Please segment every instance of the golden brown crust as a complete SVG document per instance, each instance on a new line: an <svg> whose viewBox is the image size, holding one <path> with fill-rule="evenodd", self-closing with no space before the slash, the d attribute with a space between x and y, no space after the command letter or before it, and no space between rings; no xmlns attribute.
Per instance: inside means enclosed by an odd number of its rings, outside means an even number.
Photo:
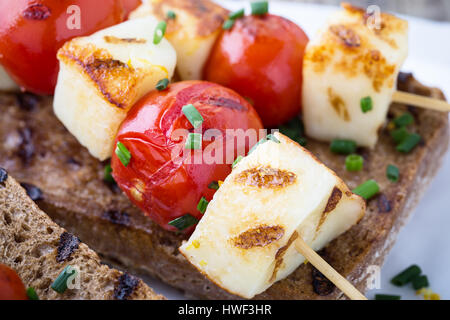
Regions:
<svg viewBox="0 0 450 320"><path fill-rule="evenodd" d="M261 225L247 230L243 232L233 239L232 240L234 246L244 249L250 249L256 247L264 247L269 245L272 243L277 241L283 237L285 232L284 227L278 225L274 226Z"/></svg>
<svg viewBox="0 0 450 320"><path fill-rule="evenodd" d="M276 189L284 188L295 183L297 179L297 177L295 173L266 166L262 166L260 167L247 169L237 174L235 178L235 182L249 186L261 188Z"/></svg>

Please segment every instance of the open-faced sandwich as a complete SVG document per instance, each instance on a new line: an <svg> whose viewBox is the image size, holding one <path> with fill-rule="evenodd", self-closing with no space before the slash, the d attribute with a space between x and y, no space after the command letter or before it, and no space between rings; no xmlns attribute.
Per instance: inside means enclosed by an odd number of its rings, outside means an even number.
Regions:
<svg viewBox="0 0 450 320"><path fill-rule="evenodd" d="M360 291L365 292L370 265L381 265L398 231L435 174L449 145L448 114L393 102L397 90L444 101L442 91L423 86L409 74L399 72L408 52L408 22L392 15L382 13L377 24L365 11L345 3L311 39L294 22L269 13L268 2L252 2L250 15L244 9L232 12L208 0L155 0L151 1L111 0L100 9L89 1L23 1L0 3L0 12L9 11L10 15L0 15L0 89L6 92L0 95L0 166L20 181L36 204L69 233L47 220L36 230L16 230L18 225L40 224L33 219L49 219L23 196L7 197L22 192L10 177L0 182L0 249L14 244L18 255L7 255L0 250L0 262L18 270L24 281L49 299L55 298L50 281L67 262L53 261L65 234L92 247L106 261L136 274L153 276L196 297L212 299L334 299L346 297L320 270L315 260L307 259L308 249L313 249L338 273ZM69 264L98 269L102 279L93 281L104 291L71 293L76 298L117 298L120 272L99 265L98 257L91 251L93 262L80 261L75 250ZM123 298L161 298L134 277L127 275L134 286ZM11 206L37 211L33 217L9 213ZM36 241L18 241L22 234L35 237ZM81 9L84 19L77 21L76 11ZM65 9L74 4L72 15ZM57 22L67 18L67 26ZM79 250L90 250L82 243Z"/></svg>

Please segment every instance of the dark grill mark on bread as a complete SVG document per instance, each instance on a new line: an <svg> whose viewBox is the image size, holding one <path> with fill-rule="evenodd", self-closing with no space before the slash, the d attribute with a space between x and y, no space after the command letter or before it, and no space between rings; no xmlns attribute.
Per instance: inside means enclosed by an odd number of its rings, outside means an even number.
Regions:
<svg viewBox="0 0 450 320"><path fill-rule="evenodd" d="M35 5L31 5L24 10L23 13L23 17L27 19L34 20L44 20L50 17L51 13L51 11L48 7L41 4L33 4Z"/></svg>
<svg viewBox="0 0 450 320"><path fill-rule="evenodd" d="M279 249L277 251L275 257L275 264L273 272L270 281L275 281L279 268L282 266L283 260L284 255L289 248L292 244L298 237L298 234L295 230L294 232L289 239L287 244Z"/></svg>
<svg viewBox="0 0 450 320"><path fill-rule="evenodd" d="M330 26L330 31L340 39L342 43L348 47L358 47L361 45L361 41L359 36L351 29L343 25L334 25Z"/></svg>
<svg viewBox="0 0 450 320"><path fill-rule="evenodd" d="M297 177L295 173L289 171L277 169L272 168L268 166L263 166L261 167L253 168L245 170L239 173L235 178L235 182L250 186L261 188L275 189L279 188L283 188L295 183Z"/></svg>
<svg viewBox="0 0 450 320"><path fill-rule="evenodd" d="M243 249L250 249L256 247L264 247L280 239L284 236L284 228L281 226L267 226L264 225L249 229L238 236L234 240L234 245Z"/></svg>
<svg viewBox="0 0 450 320"><path fill-rule="evenodd" d="M124 273L119 277L118 282L115 288L114 293L114 298L118 300L125 300L130 297L130 296L134 291L137 287L139 283L139 279L126 273Z"/></svg>
<svg viewBox="0 0 450 320"><path fill-rule="evenodd" d="M104 218L113 223L119 225L128 226L130 223L130 219L128 214L129 213L116 210L109 210L105 212L104 211L103 216Z"/></svg>
<svg viewBox="0 0 450 320"><path fill-rule="evenodd" d="M26 127L19 130L19 134L21 138L21 142L18 149L18 155L22 160L25 165L27 165L30 163L35 152L35 148L32 140L32 136L33 134L31 129L27 127Z"/></svg>
<svg viewBox="0 0 450 320"><path fill-rule="evenodd" d="M21 109L28 111L34 111L37 106L39 102L39 97L33 94L29 93L20 93L16 95L17 104L18 104Z"/></svg>
<svg viewBox="0 0 450 320"><path fill-rule="evenodd" d="M385 196L386 195L382 193L378 196L377 205L380 213L387 213L391 211L392 209L391 201Z"/></svg>
<svg viewBox="0 0 450 320"><path fill-rule="evenodd" d="M312 267L312 279L313 277L312 283L313 289L315 293L321 296L326 296L332 293L335 287L333 283L330 281L319 271L316 268Z"/></svg>
<svg viewBox="0 0 450 320"><path fill-rule="evenodd" d="M4 183L7 179L8 178L8 174L6 170L5 169L0 167L0 183Z"/></svg>
<svg viewBox="0 0 450 320"><path fill-rule="evenodd" d="M401 85L408 83L413 76L412 73L400 72L398 76L398 84L402 84Z"/></svg>
<svg viewBox="0 0 450 320"><path fill-rule="evenodd" d="M80 239L77 237L67 232L63 232L60 237L59 244L57 249L57 253L56 260L59 263L63 262L69 259L72 253L77 249L78 249L80 243Z"/></svg>
<svg viewBox="0 0 450 320"><path fill-rule="evenodd" d="M34 201L42 200L43 199L42 195L42 191L37 187L32 184L26 183L20 183L21 186L25 189L28 196Z"/></svg>

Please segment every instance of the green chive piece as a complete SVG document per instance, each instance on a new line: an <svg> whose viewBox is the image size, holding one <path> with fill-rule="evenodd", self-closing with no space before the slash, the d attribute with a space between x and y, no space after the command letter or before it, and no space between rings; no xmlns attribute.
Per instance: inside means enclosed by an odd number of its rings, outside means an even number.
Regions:
<svg viewBox="0 0 450 320"><path fill-rule="evenodd" d="M429 284L428 279L426 275L415 276L411 281L412 281L412 285L415 290L420 290L420 289L429 287Z"/></svg>
<svg viewBox="0 0 450 320"><path fill-rule="evenodd" d="M228 19L223 23L222 28L224 30L228 30L232 28L234 26L235 20L231 19Z"/></svg>
<svg viewBox="0 0 450 320"><path fill-rule="evenodd" d="M397 151L404 153L408 153L411 151L418 145L422 138L421 137L419 134L413 133L414 134L409 134L404 140L403 142L402 142L396 147Z"/></svg>
<svg viewBox="0 0 450 320"><path fill-rule="evenodd" d="M405 126L391 131L390 135L396 144L400 144L401 143L408 137L409 133Z"/></svg>
<svg viewBox="0 0 450 320"><path fill-rule="evenodd" d="M304 127L303 123L299 117L295 117L292 119L278 128L280 132L281 133L300 144L300 145L305 146L306 144L306 138L303 137L304 133Z"/></svg>
<svg viewBox="0 0 450 320"><path fill-rule="evenodd" d="M303 137L299 137L296 141L298 143L303 147L305 147L307 144L307 139Z"/></svg>
<svg viewBox="0 0 450 320"><path fill-rule="evenodd" d="M164 21L160 21L157 25L157 26L154 32L153 44L157 45L158 44L160 43L163 38L164 37L167 26L166 22Z"/></svg>
<svg viewBox="0 0 450 320"><path fill-rule="evenodd" d="M251 5L251 11L252 15L264 15L268 13L269 6L268 1L260 1L258 2L252 2Z"/></svg>
<svg viewBox="0 0 450 320"><path fill-rule="evenodd" d="M51 286L52 289L57 292L61 294L65 292L67 289L67 282L69 278L77 273L77 270L72 267L73 266L67 265L63 270L56 279Z"/></svg>
<svg viewBox="0 0 450 320"><path fill-rule="evenodd" d="M176 13L174 11L170 10L167 12L167 18L170 19L175 19L176 17Z"/></svg>
<svg viewBox="0 0 450 320"><path fill-rule="evenodd" d="M278 143L282 143L272 134L270 134L265 137L267 138L265 139L270 140L274 142L280 144Z"/></svg>
<svg viewBox="0 0 450 320"><path fill-rule="evenodd" d="M118 141L115 152L117 156L121 162L125 167L127 167L129 163L131 158L131 154L130 152L123 143L119 142Z"/></svg>
<svg viewBox="0 0 450 320"><path fill-rule="evenodd" d="M352 171L350 172L358 171L362 170L364 162L364 160L362 156L355 154L351 154L346 157L345 162L346 167L347 171Z"/></svg>
<svg viewBox="0 0 450 320"><path fill-rule="evenodd" d="M351 140L342 140L336 139L331 142L331 143L330 147L331 151L335 153L347 155L350 154L355 153L357 147L356 142L355 142Z"/></svg>
<svg viewBox="0 0 450 320"><path fill-rule="evenodd" d="M189 104L182 107L182 111L194 128L197 128L203 123L204 119L202 116L198 111L192 104Z"/></svg>
<svg viewBox="0 0 450 320"><path fill-rule="evenodd" d="M27 297L28 295L29 300L39 300L39 298L34 288L32 287L28 287L26 291Z"/></svg>
<svg viewBox="0 0 450 320"><path fill-rule="evenodd" d="M218 190L219 188L220 187L218 182L216 181L212 181L208 186L209 189Z"/></svg>
<svg viewBox="0 0 450 320"><path fill-rule="evenodd" d="M376 294L375 296L375 300L400 300L401 298L401 296L397 295L379 294Z"/></svg>
<svg viewBox="0 0 450 320"><path fill-rule="evenodd" d="M235 160L232 165L233 170L237 165L243 158L242 156L238 156Z"/></svg>
<svg viewBox="0 0 450 320"><path fill-rule="evenodd" d="M393 120L393 121L397 128L404 127L410 125L414 123L414 117L409 113L405 113Z"/></svg>
<svg viewBox="0 0 450 320"><path fill-rule="evenodd" d="M361 196L362 197L366 200L368 200L378 193L380 189L378 183L374 180L372 179L365 182L354 189L353 192L354 193Z"/></svg>
<svg viewBox="0 0 450 320"><path fill-rule="evenodd" d="M194 225L198 222L198 219L189 214L185 214L187 215L182 216L171 221L168 224L176 228L181 231L186 229Z"/></svg>
<svg viewBox="0 0 450 320"><path fill-rule="evenodd" d="M229 14L229 19L235 20L236 19L243 17L245 13L245 9L242 8L242 9L235 11Z"/></svg>
<svg viewBox="0 0 450 320"><path fill-rule="evenodd" d="M202 134L198 133L189 133L186 140L185 147L186 149L190 149L197 150L202 148Z"/></svg>
<svg viewBox="0 0 450 320"><path fill-rule="evenodd" d="M163 91L164 90L168 87L169 83L169 79L165 78L160 80L159 79L158 83L157 83L155 88L159 91Z"/></svg>
<svg viewBox="0 0 450 320"><path fill-rule="evenodd" d="M365 97L360 100L360 104L362 112L365 113L371 110L372 110L373 106L373 101L371 97L370 96L366 96L368 97Z"/></svg>
<svg viewBox="0 0 450 320"><path fill-rule="evenodd" d="M421 270L417 265L412 265L391 279L391 283L394 285L398 286L402 286L410 282L414 278L420 275L422 271Z"/></svg>
<svg viewBox="0 0 450 320"><path fill-rule="evenodd" d="M107 164L104 168L104 178L103 178L105 182L111 183L115 183L115 181L112 175L112 168L110 164Z"/></svg>
<svg viewBox="0 0 450 320"><path fill-rule="evenodd" d="M399 179L399 170L397 166L393 165L388 165L386 171L386 175L389 180L393 182L397 182Z"/></svg>
<svg viewBox="0 0 450 320"><path fill-rule="evenodd" d="M207 198L202 197L198 203L197 207L198 211L199 211L203 214L204 214L206 210L209 203L206 199Z"/></svg>

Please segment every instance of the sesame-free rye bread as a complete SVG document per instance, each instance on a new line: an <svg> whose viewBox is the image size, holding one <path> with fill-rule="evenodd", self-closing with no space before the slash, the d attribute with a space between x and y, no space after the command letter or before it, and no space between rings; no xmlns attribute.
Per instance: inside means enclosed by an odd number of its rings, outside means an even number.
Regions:
<svg viewBox="0 0 450 320"><path fill-rule="evenodd" d="M1 143L0 164L19 180L39 187L42 193L36 203L58 223L73 233L108 260L119 263L129 270L158 277L167 283L198 297L211 299L236 297L228 294L207 280L190 265L177 250L184 237L163 230L139 212L117 188L102 181L105 164L96 160L70 135L53 115L51 107L52 99L28 96L1 95L0 100L0 138ZM362 149L358 152L365 157L364 171L353 173L345 171L344 156L330 153L328 144L310 141L306 147L332 169L352 188L373 177L380 183L381 193L369 202L366 216L350 230L330 243L321 253L328 262L362 291L366 290L367 266L372 265L382 265L385 256L393 244L397 233L420 198L429 182L437 172L448 146L449 132L448 114L395 105L390 108L389 118L408 110L415 116L416 123L410 128L422 135L423 141L414 151L406 155L397 152L387 130L381 131L379 142L374 150ZM301 266L287 278L275 284L265 292L255 297L261 299L334 299L343 297L342 293L321 276L309 263ZM440 90L423 87L410 75L400 74L399 87L403 90L442 99L443 95ZM398 183L392 183L386 177L386 167L389 163L399 166L401 176Z"/></svg>
<svg viewBox="0 0 450 320"><path fill-rule="evenodd" d="M98 256L75 236L67 232L56 224L43 212L36 205L27 194L26 190L17 183L4 169L0 168L0 263L8 265L14 269L27 287L31 286L35 289L40 299L92 299L96 300L113 299L144 299L159 300L164 298L157 294L142 281L138 278L101 264ZM51 285L63 269L69 265L79 269L79 276L75 283L77 287L67 290L63 293L57 293L51 289Z"/></svg>

